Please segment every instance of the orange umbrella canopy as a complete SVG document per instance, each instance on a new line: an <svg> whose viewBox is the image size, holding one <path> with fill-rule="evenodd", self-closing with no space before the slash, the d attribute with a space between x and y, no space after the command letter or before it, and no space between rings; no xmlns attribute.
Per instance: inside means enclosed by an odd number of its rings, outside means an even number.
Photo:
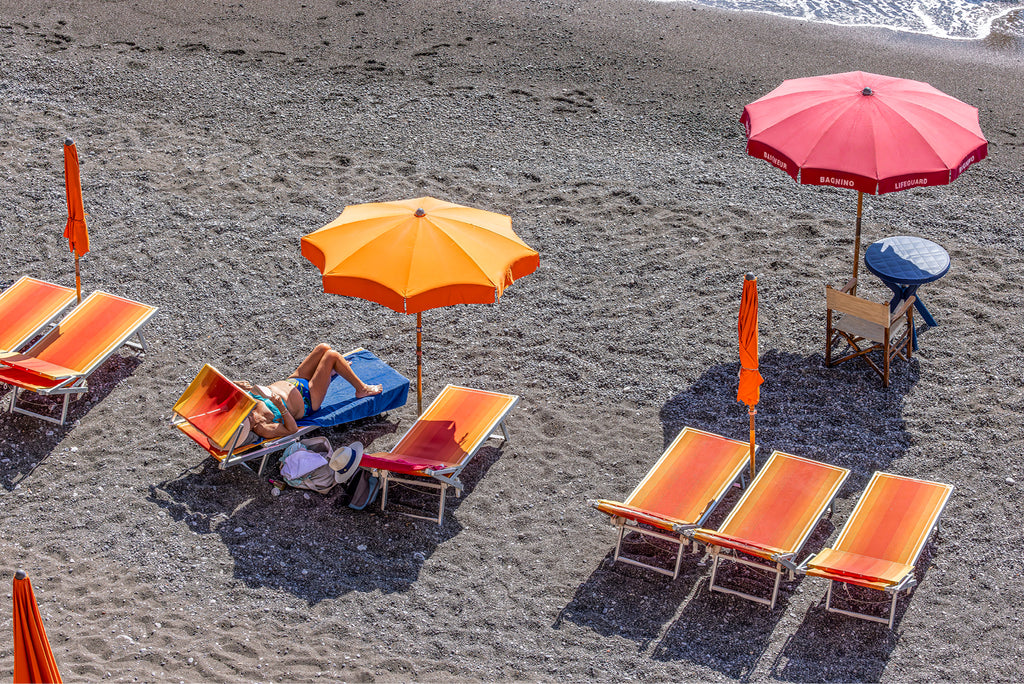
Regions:
<svg viewBox="0 0 1024 684"><path fill-rule="evenodd" d="M403 201L349 205L336 220L301 239L301 253L322 272L325 292L362 298L379 303L401 313L414 313L460 303L494 303L515 280L533 272L539 266L539 255L513 232L509 216L459 205L428 197Z"/></svg>
<svg viewBox="0 0 1024 684"><path fill-rule="evenodd" d="M14 684L29 683L58 683L62 682L48 641L29 578L20 570L16 573L13 586Z"/></svg>
<svg viewBox="0 0 1024 684"><path fill-rule="evenodd" d="M759 387L764 381L759 371L758 334L758 299L756 278L749 274L744 281L738 321L740 367L739 385L737 399L751 407L759 402Z"/></svg>
<svg viewBox="0 0 1024 684"><path fill-rule="evenodd" d="M68 239L70 248L78 258L89 252L89 239L84 210L77 149L73 141L69 138L65 140L64 151L64 160L68 213L68 219L63 236Z"/></svg>

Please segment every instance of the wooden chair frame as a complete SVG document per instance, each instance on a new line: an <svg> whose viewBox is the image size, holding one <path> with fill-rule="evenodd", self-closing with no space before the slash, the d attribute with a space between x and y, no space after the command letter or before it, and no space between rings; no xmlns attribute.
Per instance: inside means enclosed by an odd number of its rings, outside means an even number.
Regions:
<svg viewBox="0 0 1024 684"><path fill-rule="evenodd" d="M826 301L827 305L825 363L828 368L856 358L861 358L881 377L884 386L888 388L891 362L896 356L908 361L912 358L913 314L914 295L900 301L894 312L890 310L889 305L872 302L853 295L858 280L854 277L840 291L826 285ZM832 350L837 342L845 344L849 352L837 359L833 358ZM895 341L893 326L905 317L906 327ZM881 365L868 355L874 352L881 352ZM837 319L836 313L843 314Z"/></svg>

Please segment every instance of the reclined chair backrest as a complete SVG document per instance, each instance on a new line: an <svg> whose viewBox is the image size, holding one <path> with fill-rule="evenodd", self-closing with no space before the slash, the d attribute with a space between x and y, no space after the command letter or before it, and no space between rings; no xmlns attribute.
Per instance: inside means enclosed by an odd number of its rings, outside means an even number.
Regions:
<svg viewBox="0 0 1024 684"><path fill-rule="evenodd" d="M797 553L817 522L825 512L850 471L846 469L776 451L772 455L718 530L712 543L719 543L722 537L733 539L737 543L726 545L769 560L774 553L791 554ZM696 538L703 539L699 533Z"/></svg>
<svg viewBox="0 0 1024 684"><path fill-rule="evenodd" d="M16 351L27 342L71 303L76 297L75 289L24 276L0 294L0 351Z"/></svg>
<svg viewBox="0 0 1024 684"><path fill-rule="evenodd" d="M889 304L885 303L876 303L836 289L826 285L826 301L828 309L835 312L844 313L874 324L884 329L889 328L891 324ZM881 343L883 339L876 339L877 331L870 328L865 328L865 332L873 332L875 335L860 335Z"/></svg>
<svg viewBox="0 0 1024 684"><path fill-rule="evenodd" d="M83 376L88 375L113 352L135 333L144 322L155 313L157 308L97 290L77 306L52 330L27 350L24 355L48 364L64 368Z"/></svg>
<svg viewBox="0 0 1024 684"><path fill-rule="evenodd" d="M912 570L952 491L953 486L880 472L876 472L831 549L826 549L808 562L809 567L821 566L828 569L830 556L839 574L850 576L852 581L877 588L881 585L897 583Z"/></svg>
<svg viewBox="0 0 1024 684"><path fill-rule="evenodd" d="M626 505L652 512L681 523L697 523L713 501L717 502L735 479L749 458L749 444L688 427L683 430L626 500Z"/></svg>
<svg viewBox="0 0 1024 684"><path fill-rule="evenodd" d="M449 385L445 388L390 452L411 461L427 463L441 467L461 467L471 457L482 442L486 440L511 406L519 399L515 396Z"/></svg>
<svg viewBox="0 0 1024 684"><path fill-rule="evenodd" d="M231 441L242 422L254 408L256 400L210 365L206 363L173 407L172 411L186 421L176 426L212 453L216 450L225 452L231 445Z"/></svg>

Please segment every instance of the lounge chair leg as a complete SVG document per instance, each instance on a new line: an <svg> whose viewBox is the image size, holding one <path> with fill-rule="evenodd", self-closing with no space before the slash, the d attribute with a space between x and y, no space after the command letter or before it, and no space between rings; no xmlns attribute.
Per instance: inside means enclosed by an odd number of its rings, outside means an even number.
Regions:
<svg viewBox="0 0 1024 684"><path fill-rule="evenodd" d="M65 423L66 417L68 412L68 408L70 400L70 394L65 394L63 404L60 422L59 424L62 425Z"/></svg>
<svg viewBox="0 0 1024 684"><path fill-rule="evenodd" d="M619 528L617 541L614 554L613 560L613 564L619 560L621 545L625 530L625 525L620 521L618 525Z"/></svg>
<svg viewBox="0 0 1024 684"><path fill-rule="evenodd" d="M442 483L441 485L439 513L437 521L438 525L441 525L442 523L444 512L446 493L447 485Z"/></svg>
<svg viewBox="0 0 1024 684"><path fill-rule="evenodd" d="M720 557L717 551L711 551L713 558L712 572L710 578L709 591L713 591L715 586L715 581Z"/></svg>
<svg viewBox="0 0 1024 684"><path fill-rule="evenodd" d="M380 474L381 482L381 511L383 512L386 507L388 488L389 479L386 471Z"/></svg>
<svg viewBox="0 0 1024 684"><path fill-rule="evenodd" d="M832 579L829 583L826 596L826 611L831 613L831 599L833 587L835 583Z"/></svg>
<svg viewBox="0 0 1024 684"><path fill-rule="evenodd" d="M683 551L684 545L681 539L678 546L677 553L673 575L673 580L677 579L679 573Z"/></svg>
<svg viewBox="0 0 1024 684"><path fill-rule="evenodd" d="M774 609L781 580L782 574L782 567L778 565L776 566L775 579L771 599L769 605L769 610Z"/></svg>
<svg viewBox="0 0 1024 684"><path fill-rule="evenodd" d="M894 621L897 600L898 596L898 592L894 591L891 603L890 610L890 614L888 620L888 628L892 629Z"/></svg>

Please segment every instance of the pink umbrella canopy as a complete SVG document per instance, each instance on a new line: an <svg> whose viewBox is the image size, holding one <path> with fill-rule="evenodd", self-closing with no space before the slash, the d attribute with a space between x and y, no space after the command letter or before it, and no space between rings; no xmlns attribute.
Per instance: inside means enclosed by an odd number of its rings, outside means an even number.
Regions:
<svg viewBox="0 0 1024 684"><path fill-rule="evenodd" d="M801 183L854 189L869 194L881 194L921 186L948 184L987 154L987 141L980 130L978 109L942 92L927 83L857 71L831 75L786 80L770 93L745 107L741 119L747 131L749 155L767 160Z"/></svg>
<svg viewBox="0 0 1024 684"><path fill-rule="evenodd" d="M923 82L857 71L831 75L786 80L770 93L746 106L740 119L747 131L747 153L782 169L801 184L826 185L858 191L853 277L858 277L863 193L881 194L918 187L948 184L987 155L987 142L980 128L977 109Z"/></svg>

